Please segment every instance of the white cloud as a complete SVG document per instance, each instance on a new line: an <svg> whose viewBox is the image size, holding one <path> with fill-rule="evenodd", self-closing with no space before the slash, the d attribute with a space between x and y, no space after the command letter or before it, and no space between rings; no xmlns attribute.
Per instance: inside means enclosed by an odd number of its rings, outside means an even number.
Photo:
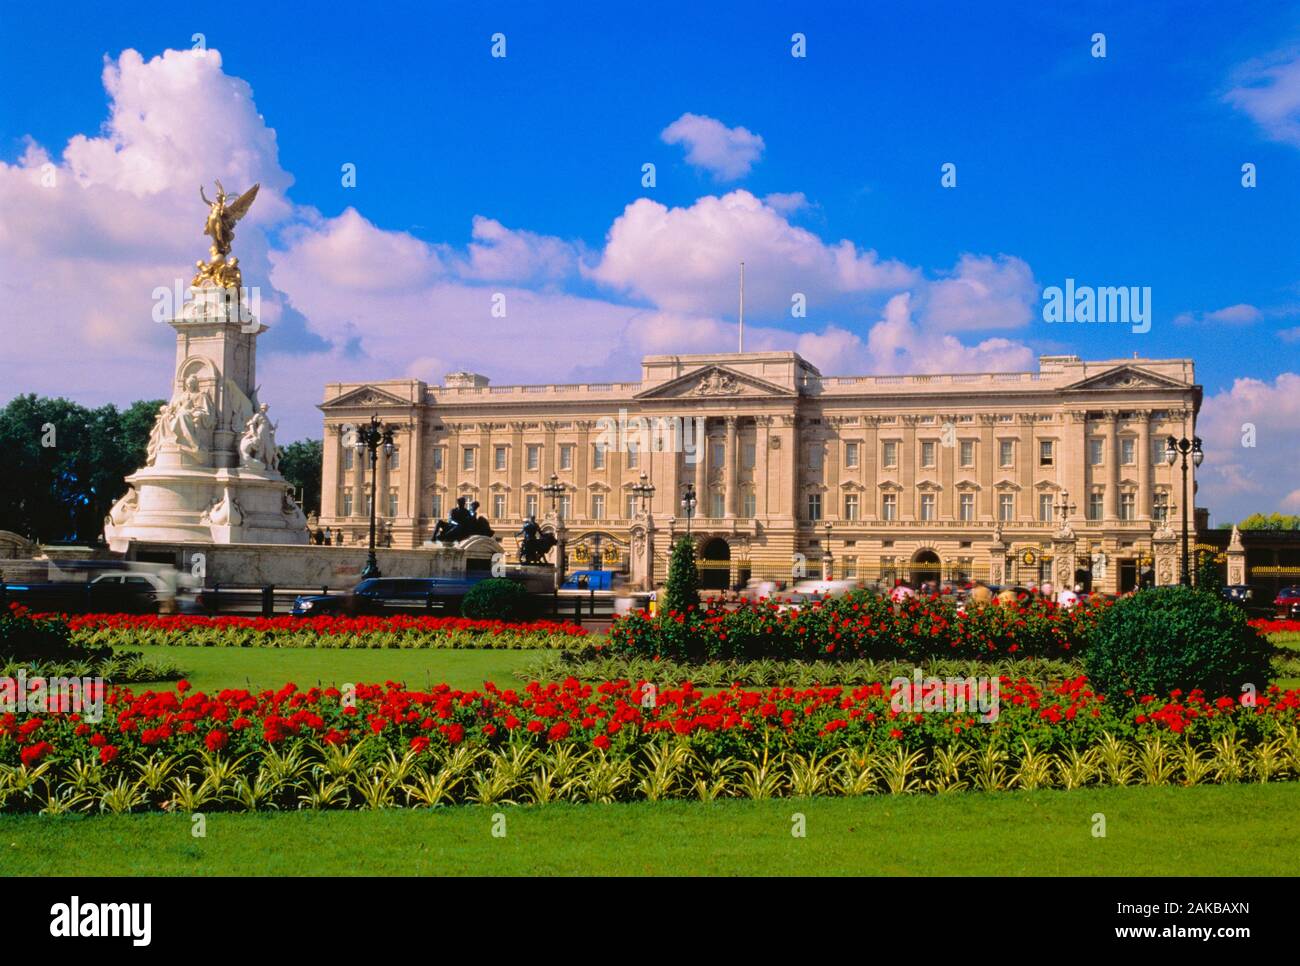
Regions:
<svg viewBox="0 0 1300 966"><path fill-rule="evenodd" d="M1300 374L1286 371L1271 382L1247 378L1237 379L1230 388L1205 398L1196 429L1205 441L1206 459L1197 474L1201 490L1197 498L1198 505L1211 507L1216 520L1238 519L1254 512L1274 512L1291 501L1297 473L1295 458L1295 427L1300 424ZM1248 427L1253 427L1255 446L1247 447Z"/></svg>
<svg viewBox="0 0 1300 966"><path fill-rule="evenodd" d="M1016 328L1026 326L1033 317L1039 293L1029 265L1019 258L1003 255L995 257L962 254L952 272L927 286L921 317L926 327L942 331L961 331Z"/></svg>
<svg viewBox="0 0 1300 966"><path fill-rule="evenodd" d="M744 177L761 156L765 147L763 138L742 127L729 128L716 119L687 112L661 132L662 141L669 144L684 144L687 149L686 159L689 164L710 171L718 181L729 181Z"/></svg>
<svg viewBox="0 0 1300 966"><path fill-rule="evenodd" d="M1173 318L1174 325L1183 326L1197 324L1240 326L1253 324L1263 318L1264 314L1258 307L1249 304L1239 303L1205 313L1183 312Z"/></svg>
<svg viewBox="0 0 1300 966"><path fill-rule="evenodd" d="M469 279L522 282L560 280L575 273L580 253L578 246L553 236L546 236L523 230L509 229L496 220L482 216L474 216L472 228L473 241L469 246L469 258L458 266L458 272Z"/></svg>
<svg viewBox="0 0 1300 966"><path fill-rule="evenodd" d="M770 317L789 316L794 293L804 293L813 312L846 302L850 296L899 290L920 280L920 272L895 260L882 261L873 250L861 250L847 239L829 245L807 230L791 225L782 214L743 189L720 196L703 196L688 207L671 208L642 197L628 206L611 226L600 262L587 272L590 278L674 312L726 315L736 310L739 262L746 262L746 309Z"/></svg>
<svg viewBox="0 0 1300 966"><path fill-rule="evenodd" d="M1223 97L1226 101L1251 117L1271 139L1300 147L1300 51L1289 50L1267 58L1250 62L1237 70L1234 87Z"/></svg>

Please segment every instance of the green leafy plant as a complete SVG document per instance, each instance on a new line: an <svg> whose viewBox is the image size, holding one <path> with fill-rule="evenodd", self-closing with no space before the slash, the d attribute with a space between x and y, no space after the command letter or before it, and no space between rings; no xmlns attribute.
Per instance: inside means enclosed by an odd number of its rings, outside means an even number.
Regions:
<svg viewBox="0 0 1300 966"><path fill-rule="evenodd" d="M1239 694L1243 685L1252 684L1261 692L1269 681L1272 646L1247 621L1245 612L1211 592L1178 586L1148 589L1121 600L1104 613L1083 658L1091 685L1104 694L1121 695L1130 691L1140 695L1200 689L1212 694Z"/></svg>
<svg viewBox="0 0 1300 966"><path fill-rule="evenodd" d="M474 585L466 594L461 606L462 616L473 619L511 621L523 619L529 613L531 600L525 587L517 581L501 578L489 578Z"/></svg>

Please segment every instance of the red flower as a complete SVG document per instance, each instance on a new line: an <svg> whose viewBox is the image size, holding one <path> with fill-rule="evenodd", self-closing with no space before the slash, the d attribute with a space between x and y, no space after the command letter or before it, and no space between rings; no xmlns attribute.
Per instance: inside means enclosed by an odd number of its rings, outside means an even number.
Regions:
<svg viewBox="0 0 1300 966"><path fill-rule="evenodd" d="M24 748L20 754L21 761L24 766L30 767L36 764L44 757L53 750L51 745L47 742L41 741Z"/></svg>
<svg viewBox="0 0 1300 966"><path fill-rule="evenodd" d="M228 742L228 736L224 731L217 729L208 733L205 739L205 744L209 751L216 752L220 750L226 746Z"/></svg>
<svg viewBox="0 0 1300 966"><path fill-rule="evenodd" d="M411 737L410 744L410 748L417 752L423 752L430 746L430 740L427 736L421 735Z"/></svg>
<svg viewBox="0 0 1300 966"><path fill-rule="evenodd" d="M597 736L592 743L594 747L603 751L607 750L611 747L611 743L608 737L602 734Z"/></svg>
<svg viewBox="0 0 1300 966"><path fill-rule="evenodd" d="M107 764L113 760L119 755L119 749L112 745L105 745L99 749L99 756L101 764Z"/></svg>
<svg viewBox="0 0 1300 966"><path fill-rule="evenodd" d="M190 684L187 680L183 679L178 681L176 687L176 691L181 694L188 692L191 688Z"/></svg>

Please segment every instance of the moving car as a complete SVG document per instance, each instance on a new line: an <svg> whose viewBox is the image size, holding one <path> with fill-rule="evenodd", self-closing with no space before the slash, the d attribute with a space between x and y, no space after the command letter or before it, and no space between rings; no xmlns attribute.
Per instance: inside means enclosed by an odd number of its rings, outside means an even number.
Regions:
<svg viewBox="0 0 1300 966"><path fill-rule="evenodd" d="M1258 587L1242 584L1244 585L1229 585L1222 587L1220 592L1224 599L1241 607L1252 617L1264 617L1273 615L1274 610L1269 600L1268 591Z"/></svg>
<svg viewBox="0 0 1300 966"><path fill-rule="evenodd" d="M1280 589L1274 601L1275 617L1282 618L1300 619L1300 585L1291 585Z"/></svg>
<svg viewBox="0 0 1300 966"><path fill-rule="evenodd" d="M82 613L174 613L177 605L177 587L166 576L144 571L121 571L103 574L88 581L75 580L6 584L3 592L7 601L20 603L37 612Z"/></svg>
<svg viewBox="0 0 1300 966"><path fill-rule="evenodd" d="M346 594L299 595L294 602L291 613L296 617L337 616L378 616L400 614L437 614L450 616L459 614L461 602L470 588L489 575L483 574L459 578L434 577L424 578L373 578L362 581Z"/></svg>

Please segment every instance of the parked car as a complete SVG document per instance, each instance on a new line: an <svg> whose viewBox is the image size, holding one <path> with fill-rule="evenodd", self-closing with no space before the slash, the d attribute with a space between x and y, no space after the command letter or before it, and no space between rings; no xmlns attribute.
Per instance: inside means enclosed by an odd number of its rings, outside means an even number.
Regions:
<svg viewBox="0 0 1300 966"><path fill-rule="evenodd" d="M459 615L461 602L470 588L489 575L476 575L460 578L431 577L427 578L374 578L362 581L347 593L327 595L300 595L295 599L291 612L296 617L337 616L379 616L399 614L426 614L435 612L444 615Z"/></svg>
<svg viewBox="0 0 1300 966"><path fill-rule="evenodd" d="M1300 619L1300 585L1291 585L1280 589L1274 601L1275 617L1282 618Z"/></svg>

